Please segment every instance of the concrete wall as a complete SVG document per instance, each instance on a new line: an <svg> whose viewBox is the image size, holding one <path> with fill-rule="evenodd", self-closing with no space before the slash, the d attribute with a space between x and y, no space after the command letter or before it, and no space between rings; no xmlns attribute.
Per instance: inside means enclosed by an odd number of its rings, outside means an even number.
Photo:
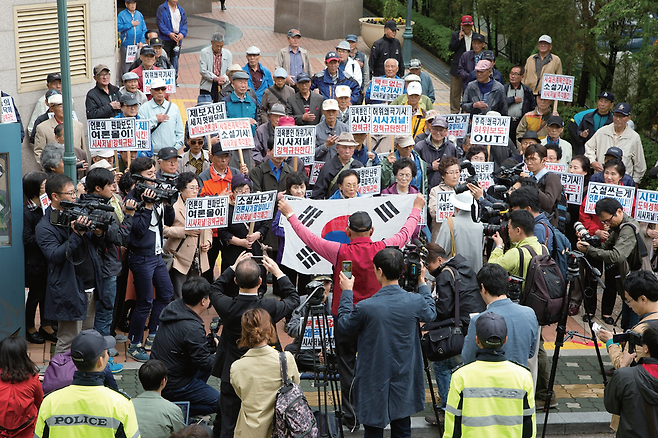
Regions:
<svg viewBox="0 0 658 438"><path fill-rule="evenodd" d="M358 35L360 31L358 19L362 16L363 0L275 0L275 10L274 31L286 34L290 28L298 28L304 37L325 40L343 38L350 33Z"/></svg>
<svg viewBox="0 0 658 438"><path fill-rule="evenodd" d="M0 89L12 96L25 124L29 121L37 99L43 99L46 89L46 75L51 72L43 72L43 89L36 91L21 93L17 93L16 55L14 29L13 6L49 3L56 4L56 0L3 0L2 5L6 18L0 21L0 46L4 48L3 55L3 61L0 65ZM88 34L90 38L90 68L98 64L107 64L112 70L112 83L116 82L117 51L116 46L116 7L114 2L105 0L89 0L88 21ZM72 95L75 109L80 121L86 125L85 110L85 98L87 91L95 86L95 82L91 78L89 83L72 85ZM26 135L22 150L23 158L23 174L38 169L29 140Z"/></svg>

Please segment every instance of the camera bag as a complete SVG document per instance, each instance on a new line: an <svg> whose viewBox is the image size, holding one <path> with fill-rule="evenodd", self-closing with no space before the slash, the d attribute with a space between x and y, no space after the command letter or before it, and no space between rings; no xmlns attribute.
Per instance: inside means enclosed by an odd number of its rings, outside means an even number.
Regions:
<svg viewBox="0 0 658 438"><path fill-rule="evenodd" d="M441 361L461 354L466 334L460 319L459 300L459 284L456 280L452 268L446 267L453 277L455 288L455 317L442 321L426 323L421 330L428 330L421 338L421 345L428 360L433 361Z"/></svg>

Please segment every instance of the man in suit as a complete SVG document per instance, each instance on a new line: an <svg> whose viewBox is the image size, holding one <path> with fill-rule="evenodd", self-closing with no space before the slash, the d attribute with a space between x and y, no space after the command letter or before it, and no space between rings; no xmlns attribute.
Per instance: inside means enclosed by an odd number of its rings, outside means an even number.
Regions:
<svg viewBox="0 0 658 438"><path fill-rule="evenodd" d="M471 44L473 36L473 20L471 15L466 15L462 17L460 30L453 32L449 45L449 49L453 54L450 71L451 78L450 89L450 108L451 114L456 114L460 112L460 105L462 94L462 79L458 72L459 60L464 52L471 50Z"/></svg>
<svg viewBox="0 0 658 438"><path fill-rule="evenodd" d="M317 93L310 92L311 82L311 78L307 73L303 72L297 76L297 84L298 92L288 98L286 108L286 113L294 118L296 125L317 125L320 121L322 114L322 104L324 100L323 96Z"/></svg>
<svg viewBox="0 0 658 438"><path fill-rule="evenodd" d="M210 299L213 306L224 323L221 340L218 347L216 360L211 375L221 378L220 395L217 407L217 416L214 423L214 438L232 438L241 404L240 400L230 382L230 366L245 353L247 349L239 349L236 342L242 335L241 319L243 312L253 308L261 308L267 311L272 318L272 323L276 324L300 304L299 296L295 288L276 263L264 253L263 258L263 265L275 277L284 298L280 300L259 298L258 290L263 280L260 276L260 266L251 259L251 253L243 252L237 259L235 264L224 271L211 287ZM230 287L234 282L239 286L239 294L226 295L234 288Z"/></svg>
<svg viewBox="0 0 658 438"><path fill-rule="evenodd" d="M214 103L219 102L220 98L219 92L223 86L229 82L227 70L232 64L232 54L228 49L224 49L224 34L216 32L211 39L211 46L205 48L201 50L199 67L199 72L201 76L200 87L200 94L210 94Z"/></svg>

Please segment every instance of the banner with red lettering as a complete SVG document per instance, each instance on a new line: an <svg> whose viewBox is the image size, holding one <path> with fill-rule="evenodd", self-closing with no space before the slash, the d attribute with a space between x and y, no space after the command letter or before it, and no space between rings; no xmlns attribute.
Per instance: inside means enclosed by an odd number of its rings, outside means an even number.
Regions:
<svg viewBox="0 0 658 438"><path fill-rule="evenodd" d="M370 167L363 167L354 169L359 175L359 181L358 193L362 196L371 196L379 194L381 190L381 166L372 166Z"/></svg>
<svg viewBox="0 0 658 438"><path fill-rule="evenodd" d="M135 118L113 118L111 119L90 119L87 121L88 127L89 150L134 150L136 146L135 132L136 128Z"/></svg>
<svg viewBox="0 0 658 438"><path fill-rule="evenodd" d="M492 116L474 115L473 119L471 137L471 144L475 144L503 146L507 146L509 141L509 133L511 124L511 120L509 116Z"/></svg>
<svg viewBox="0 0 658 438"><path fill-rule="evenodd" d="M193 230L213 228L222 228L228 226L228 216L229 196L213 196L207 197L188 198L186 201L185 216L185 230Z"/></svg>
<svg viewBox="0 0 658 438"><path fill-rule="evenodd" d="M227 151L233 150L254 148L254 142L250 119L248 118L233 118L235 119L217 120L217 126L221 142L222 150Z"/></svg>
<svg viewBox="0 0 658 438"><path fill-rule="evenodd" d="M637 189L635 212L634 216L636 220L651 223L658 223L658 192L649 190Z"/></svg>
<svg viewBox="0 0 658 438"><path fill-rule="evenodd" d="M404 93L404 79L388 78L373 78L371 87L370 99L388 102L392 101L400 95Z"/></svg>
<svg viewBox="0 0 658 438"><path fill-rule="evenodd" d="M245 223L272 219L277 195L277 190L272 191L236 195L232 223Z"/></svg>
<svg viewBox="0 0 658 438"><path fill-rule="evenodd" d="M218 130L218 121L226 119L226 109L224 101L211 104L192 107L186 109L188 121L189 136L193 138L216 133Z"/></svg>
<svg viewBox="0 0 658 438"><path fill-rule="evenodd" d="M384 105L371 105L372 119L371 134L387 134L398 135L411 134L411 129L412 109L410 105L398 105L394 106Z"/></svg>
<svg viewBox="0 0 658 438"><path fill-rule="evenodd" d="M275 127L274 134L274 157L280 157L305 156L314 155L315 151L315 144L316 128L314 124L310 126Z"/></svg>
<svg viewBox="0 0 658 438"><path fill-rule="evenodd" d="M569 76L549 74L544 74L542 82L541 97L543 99L563 101L572 103L575 79L573 76Z"/></svg>

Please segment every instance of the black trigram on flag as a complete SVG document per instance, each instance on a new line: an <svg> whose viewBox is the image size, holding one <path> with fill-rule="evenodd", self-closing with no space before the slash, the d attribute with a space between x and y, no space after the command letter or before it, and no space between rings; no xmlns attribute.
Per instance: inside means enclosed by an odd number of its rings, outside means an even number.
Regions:
<svg viewBox="0 0 658 438"><path fill-rule="evenodd" d="M384 222L388 222L392 218L400 213L394 206L391 201L387 201L386 203L382 204L374 210L377 214Z"/></svg>
<svg viewBox="0 0 658 438"><path fill-rule="evenodd" d="M321 261L321 258L307 246L306 246L299 251L296 256L303 265L308 269L309 269L313 266Z"/></svg>
<svg viewBox="0 0 658 438"><path fill-rule="evenodd" d="M323 211L316 208L312 206L308 206L303 213L298 216L299 220L307 227L310 227L313 223L323 212Z"/></svg>

